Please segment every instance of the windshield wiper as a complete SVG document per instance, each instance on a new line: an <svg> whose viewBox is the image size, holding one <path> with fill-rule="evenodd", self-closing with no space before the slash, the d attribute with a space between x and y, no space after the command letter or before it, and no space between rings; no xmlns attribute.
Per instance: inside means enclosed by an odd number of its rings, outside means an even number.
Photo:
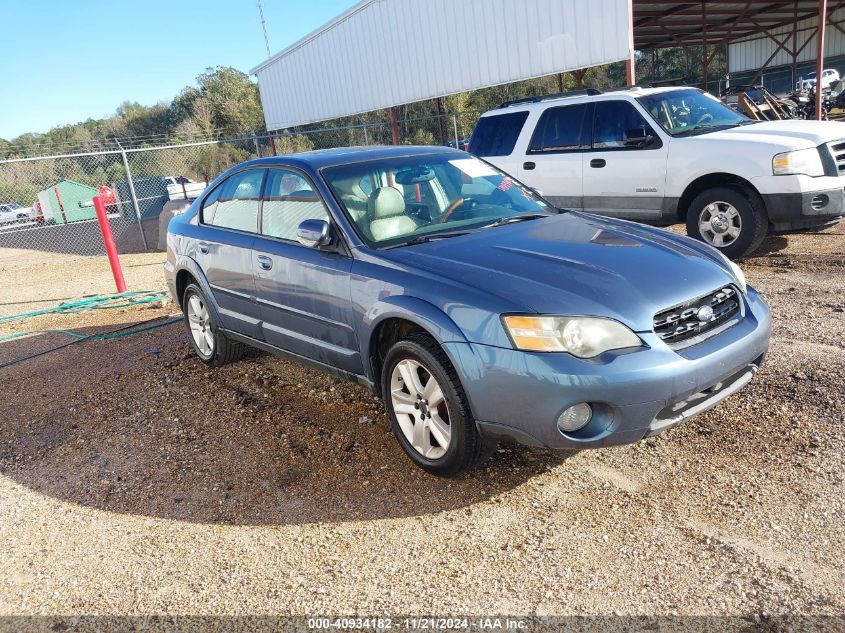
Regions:
<svg viewBox="0 0 845 633"><path fill-rule="evenodd" d="M393 247L397 247L418 244L430 242L435 240L461 236L469 234L472 231L455 231L451 232L443 232L417 236L407 241Z"/></svg>
<svg viewBox="0 0 845 633"><path fill-rule="evenodd" d="M738 123L734 124L723 124L714 126L701 124L695 125L680 132L675 135L677 137L689 136L694 134L697 132L714 132L737 127L742 123Z"/></svg>
<svg viewBox="0 0 845 633"><path fill-rule="evenodd" d="M529 214L524 214L504 217L485 225L479 228L492 228L512 223L548 217L552 217L548 214L542 213L531 213Z"/></svg>

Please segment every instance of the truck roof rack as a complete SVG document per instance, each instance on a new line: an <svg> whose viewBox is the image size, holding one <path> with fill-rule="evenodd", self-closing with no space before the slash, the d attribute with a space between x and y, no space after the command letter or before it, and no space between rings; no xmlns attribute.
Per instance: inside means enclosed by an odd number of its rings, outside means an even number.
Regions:
<svg viewBox="0 0 845 633"><path fill-rule="evenodd" d="M575 90L537 96L529 97L506 101L500 104L498 108L504 108L520 104L534 103L561 98L579 96L589 96L603 94L600 90L593 88L589 88L581 90Z"/></svg>

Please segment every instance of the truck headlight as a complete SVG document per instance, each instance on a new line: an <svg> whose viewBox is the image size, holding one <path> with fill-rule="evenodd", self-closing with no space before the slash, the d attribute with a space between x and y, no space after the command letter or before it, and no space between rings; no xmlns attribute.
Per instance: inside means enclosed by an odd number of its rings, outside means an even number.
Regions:
<svg viewBox="0 0 845 633"><path fill-rule="evenodd" d="M813 177L824 176L824 167L822 163L821 157L817 148L807 149L781 153L774 156L772 162L773 175L805 175Z"/></svg>
<svg viewBox="0 0 845 633"><path fill-rule="evenodd" d="M643 346L639 337L625 325L611 319L596 317L581 317L510 315L503 317L503 322L516 349L527 351L550 352L566 352L580 358L591 358L609 350Z"/></svg>

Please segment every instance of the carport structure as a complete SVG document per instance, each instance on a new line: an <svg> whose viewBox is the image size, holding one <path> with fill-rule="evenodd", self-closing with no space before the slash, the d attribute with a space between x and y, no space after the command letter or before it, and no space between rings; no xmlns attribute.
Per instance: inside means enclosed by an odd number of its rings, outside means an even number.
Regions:
<svg viewBox="0 0 845 633"><path fill-rule="evenodd" d="M585 68L625 60L627 84L635 83L636 49L643 54L663 48L700 48L705 88L710 64L721 46L730 48L751 38L764 38L768 46L758 46L750 57L757 72L749 83L755 83L764 69L787 52L794 67L815 47L816 72L821 76L825 54L825 28L831 13L845 5L845 0L743 0L732 2L692 0L460 0L362 0L347 11L255 67L267 130L279 130L381 109L390 111L394 143L399 143L396 106L491 86L571 71L581 86ZM821 100L817 98L816 115L821 118ZM835 20L831 25L845 35L843 28Z"/></svg>
<svg viewBox="0 0 845 633"><path fill-rule="evenodd" d="M715 46L726 45L730 54L730 44L756 35L768 39L768 46L758 48L767 54L748 83L755 84L765 69L778 57L785 53L791 59L794 81L799 58L808 47L815 47L817 77L821 77L824 64L826 27L828 23L844 35L845 31L839 23L830 20L831 15L845 4L845 0L830 3L825 0L748 0L743 2L656 0L641 2L634 0L632 4L632 24L634 47L645 55L660 48L681 47L702 47L702 67L705 87L708 79L708 68L718 50ZM822 100L816 99L816 117L821 118ZM809 28L801 27L810 20Z"/></svg>

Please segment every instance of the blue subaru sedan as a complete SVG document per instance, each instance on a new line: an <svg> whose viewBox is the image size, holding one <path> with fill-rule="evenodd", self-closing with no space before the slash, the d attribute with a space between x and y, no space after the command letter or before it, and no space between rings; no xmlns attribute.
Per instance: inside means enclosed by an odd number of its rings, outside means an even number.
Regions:
<svg viewBox="0 0 845 633"><path fill-rule="evenodd" d="M634 442L660 432L718 404L753 379L769 346L770 310L737 266L707 245L667 231L553 207L540 194L487 163L455 149L405 146L339 149L288 155L246 162L223 173L168 229L165 271L171 294L182 308L192 348L201 360L215 367L239 359L247 345L301 361L362 383L382 397L398 442L416 464L437 475L453 475L471 466L501 438L556 449L581 449Z"/></svg>

